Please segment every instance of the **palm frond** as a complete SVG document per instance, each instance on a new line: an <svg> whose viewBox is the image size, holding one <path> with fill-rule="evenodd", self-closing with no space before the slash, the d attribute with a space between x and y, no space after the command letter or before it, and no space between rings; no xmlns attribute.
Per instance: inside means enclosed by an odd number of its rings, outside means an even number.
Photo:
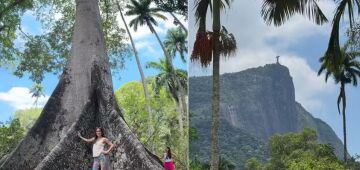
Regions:
<svg viewBox="0 0 360 170"><path fill-rule="evenodd" d="M223 56L228 57L235 55L237 47L237 43L235 38L232 33L228 33L227 29L223 26L222 25L222 29L220 33L220 52Z"/></svg>
<svg viewBox="0 0 360 170"><path fill-rule="evenodd" d="M147 68L151 68L155 69L159 71L164 71L164 68L160 63L156 62L152 62L154 61L150 62L147 62L145 67Z"/></svg>
<svg viewBox="0 0 360 170"><path fill-rule="evenodd" d="M150 14L154 16L163 20L167 20L168 18L164 15L161 14L157 12L151 12Z"/></svg>
<svg viewBox="0 0 360 170"><path fill-rule="evenodd" d="M335 15L333 19L333 24L331 33L327 50L326 49L324 63L326 63L327 66L328 64L329 69L331 69L334 71L336 71L338 65L342 62L341 51L339 40L339 30L341 17L342 17L346 9L347 1L348 0L342 0L336 10Z"/></svg>
<svg viewBox="0 0 360 170"><path fill-rule="evenodd" d="M327 19L319 7L316 0L264 0L262 5L261 14L265 22L269 25L274 24L275 26L279 26L283 24L290 18L295 14L300 14L305 16L309 19L320 25L328 21L327 20Z"/></svg>

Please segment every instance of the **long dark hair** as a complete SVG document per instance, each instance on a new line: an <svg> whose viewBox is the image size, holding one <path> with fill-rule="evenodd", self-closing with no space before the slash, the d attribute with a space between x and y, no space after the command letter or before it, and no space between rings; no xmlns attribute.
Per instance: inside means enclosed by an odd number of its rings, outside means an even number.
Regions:
<svg viewBox="0 0 360 170"><path fill-rule="evenodd" d="M105 137L105 135L102 128L100 127L96 127L95 131L96 130L98 130L98 128L101 132L101 136L104 137ZM97 140L98 136L96 135L96 131L95 132L95 140Z"/></svg>
<svg viewBox="0 0 360 170"><path fill-rule="evenodd" d="M172 158L171 150L170 147L167 147L168 151L167 152L167 156L166 157L170 159Z"/></svg>

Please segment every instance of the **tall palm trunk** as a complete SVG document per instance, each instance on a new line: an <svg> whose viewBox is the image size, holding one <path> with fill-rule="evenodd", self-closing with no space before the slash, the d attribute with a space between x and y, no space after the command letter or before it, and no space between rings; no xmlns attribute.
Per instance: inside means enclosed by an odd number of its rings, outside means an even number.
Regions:
<svg viewBox="0 0 360 170"><path fill-rule="evenodd" d="M219 154L218 137L218 133L220 113L220 80L219 82L220 74L220 59L219 44L220 22L220 0L213 0L213 39L214 43L213 52L213 87L212 92L213 90L212 103L212 116L211 139L211 155L210 170L218 170L219 168Z"/></svg>
<svg viewBox="0 0 360 170"><path fill-rule="evenodd" d="M166 60L170 66L171 67L171 71L176 84L180 85L180 84L176 76L175 77L174 69L172 61L172 58L167 51L164 46L161 40L156 31L152 25L153 24L148 23L148 25L152 33L154 33L163 51L166 58ZM181 134L183 131L183 122L182 118L184 113L183 112L183 105L179 103L177 103L179 107L180 112L179 121L180 128ZM182 98L178 98L179 101ZM178 91L177 93L179 93ZM178 94L177 95L178 97Z"/></svg>
<svg viewBox="0 0 360 170"><path fill-rule="evenodd" d="M163 51L165 56L171 67L172 68L174 68L172 63L172 59L168 52L167 51L164 45L161 40L152 24L149 21L147 25L149 26L151 32L154 33Z"/></svg>
<svg viewBox="0 0 360 170"><path fill-rule="evenodd" d="M188 33L188 30L186 28L175 15L171 12L169 12L175 20L178 24L179 23L183 30L187 33Z"/></svg>
<svg viewBox="0 0 360 170"><path fill-rule="evenodd" d="M347 161L347 146L346 129L346 115L345 111L346 107L346 101L345 88L345 84L343 83L341 83L341 90L340 94L341 92L342 102L342 108L343 124L343 129L344 145L344 160L346 164Z"/></svg>
<svg viewBox="0 0 360 170"><path fill-rule="evenodd" d="M183 103L181 102L182 98L181 94L179 93L181 92L177 92L178 103L177 101L178 109L180 114L178 114L179 123L180 131L181 136L183 136L183 126L184 128L183 121L183 115L182 117L183 109Z"/></svg>
<svg viewBox="0 0 360 170"><path fill-rule="evenodd" d="M149 94L147 89L147 85L143 70L141 66L141 64L135 44L124 17L120 6L119 1L117 1L117 6L121 16L122 20L124 24L130 40L131 42L132 47L133 51L136 61L141 78L142 83L145 97L146 103L146 107L147 111L149 114L149 119L150 123L149 126L152 126L151 121L153 117L152 112L150 105L150 99ZM150 127L150 129L154 129L152 128Z"/></svg>

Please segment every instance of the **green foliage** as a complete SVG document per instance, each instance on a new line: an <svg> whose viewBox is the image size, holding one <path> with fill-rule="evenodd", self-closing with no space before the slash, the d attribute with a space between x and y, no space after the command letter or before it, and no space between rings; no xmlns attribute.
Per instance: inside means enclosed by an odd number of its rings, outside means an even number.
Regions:
<svg viewBox="0 0 360 170"><path fill-rule="evenodd" d="M196 158L195 159L191 161L190 166L190 170L206 170L210 169L210 165L208 163L204 162L202 162ZM232 162L222 157L220 157L219 162L219 170L234 170L236 167L236 165Z"/></svg>
<svg viewBox="0 0 360 170"><path fill-rule="evenodd" d="M185 92L186 91L187 85L187 73L185 70L179 69L174 69L167 59L168 58L161 58L159 62L149 62L146 64L146 68L151 68L155 69L159 71L158 75L155 77L155 81L154 84L156 93L159 89L164 87L171 95L176 101L179 101L177 94L182 92L180 88L185 88Z"/></svg>
<svg viewBox="0 0 360 170"><path fill-rule="evenodd" d="M31 8L37 16L37 18L41 23L45 31L39 35L30 35L21 30L22 26L20 22L16 22L12 28L13 34L3 35L4 32L0 32L0 41L4 40L0 45L1 56L0 57L0 63L5 59L9 62L13 62L16 68L14 74L20 77L28 73L31 80L38 84L41 83L46 73L52 73L57 74L62 71L65 66L67 60L71 54L70 52L73 29L75 21L75 1L60 0L56 1L50 0L40 0L36 1L28 0L20 0L21 4L24 1L29 6L20 11L23 11ZM114 8L111 8L113 1L106 0L104 1L99 1L99 5L101 13L103 30L111 66L113 72L117 73L124 68L125 59L129 56L129 52L128 45L125 41L125 31L119 25L116 19L118 10L117 12ZM24 47L14 46L13 41L16 39L15 32L19 28L21 37L25 43ZM13 14L11 13L5 13L4 17Z"/></svg>
<svg viewBox="0 0 360 170"><path fill-rule="evenodd" d="M48 44L47 40L47 36L42 35L40 36L29 37L29 41L25 43L25 49L22 53L20 57L21 59L19 64L14 74L19 77L23 77L23 76L25 72L26 71L30 73L30 79L34 81L36 83L41 83L44 78L44 74L47 72L52 72L60 69L61 65L60 63L56 62L57 58L53 58L56 57L50 53L51 48Z"/></svg>
<svg viewBox="0 0 360 170"><path fill-rule="evenodd" d="M183 17L188 17L188 1L186 0L154 0L158 7L159 7L163 10L167 12L171 12L179 14L185 16Z"/></svg>
<svg viewBox="0 0 360 170"><path fill-rule="evenodd" d="M270 149L270 154L271 158L269 162L265 164L261 164L254 158L248 160L245 167L247 169L255 168L253 169L257 170L306 170L310 169L323 170L340 170L345 169L341 161L339 161L334 153L334 149L328 145L324 144L319 144L317 141L317 135L315 131L311 129L306 128L300 133L290 133L283 135L273 135L269 141Z"/></svg>
<svg viewBox="0 0 360 170"><path fill-rule="evenodd" d="M4 156L12 151L17 145L20 142L24 135L24 129L21 127L19 119L13 119L10 124L4 124L0 125L0 159Z"/></svg>
<svg viewBox="0 0 360 170"><path fill-rule="evenodd" d="M164 43L164 45L166 49L172 57L175 57L177 52L178 53L179 53L181 58L183 62L186 62L186 58L185 53L187 53L188 49L187 44L187 35L180 26L176 28L168 29Z"/></svg>
<svg viewBox="0 0 360 170"><path fill-rule="evenodd" d="M236 166L234 163L228 160L223 158L224 157L220 157L219 162L219 170L234 170Z"/></svg>
<svg viewBox="0 0 360 170"><path fill-rule="evenodd" d="M359 160L360 156L359 155L355 155L355 156L349 159L348 160L346 165L346 169L351 170L359 170L360 168L360 164Z"/></svg>
<svg viewBox="0 0 360 170"><path fill-rule="evenodd" d="M170 146L175 156L176 167L184 167L185 165L184 155L187 148L186 144L188 139L186 136L180 136L179 126L177 120L176 103L169 95L167 91L162 87L156 95L152 85L153 79L148 79L148 90L150 98L150 104L153 111L154 111L153 115L154 117L152 122L148 122L148 114L145 105L145 100L143 88L141 82L130 82L123 85L115 94L119 105L123 110L124 117L131 130L135 133L142 143L146 145L149 148L154 148L157 155L162 158L165 147ZM149 135L147 129L149 127L149 123L152 123L153 127L155 127L153 134Z"/></svg>
<svg viewBox="0 0 360 170"><path fill-rule="evenodd" d="M42 108L29 108L31 109L27 109L17 110L15 113L15 118L19 120L20 123L22 128L23 128L27 131L32 127L40 115Z"/></svg>
<svg viewBox="0 0 360 170"><path fill-rule="evenodd" d="M197 128L194 128L190 127L189 130L189 139L190 141L197 140L199 139L199 135L197 130L195 129Z"/></svg>
<svg viewBox="0 0 360 170"><path fill-rule="evenodd" d="M245 170L261 170L263 169L261 164L257 159L253 157L254 158L249 159L246 163L245 166Z"/></svg>
<svg viewBox="0 0 360 170"><path fill-rule="evenodd" d="M205 162L202 162L198 159L196 158L190 162L190 170L206 170L210 168L209 164Z"/></svg>
<svg viewBox="0 0 360 170"><path fill-rule="evenodd" d="M153 25L157 26L158 24L157 20L155 18L166 20L167 18L163 15L160 13L161 9L156 7L151 7L151 5L153 1L151 0L130 0L130 4L126 6L128 10L125 14L125 15L130 16L134 16L135 18L130 21L129 26L134 28L134 31L137 31L138 26L142 26L147 25L151 31L151 33L155 31L153 27Z"/></svg>
<svg viewBox="0 0 360 170"><path fill-rule="evenodd" d="M1 0L0 3L0 66L2 66L10 62L11 63L14 59L14 54L18 54L19 53L18 49L15 48L14 45L13 41L17 38L16 31L21 22L21 17L24 13L27 10L32 8L33 6L33 0L20 0L16 1L12 0Z"/></svg>

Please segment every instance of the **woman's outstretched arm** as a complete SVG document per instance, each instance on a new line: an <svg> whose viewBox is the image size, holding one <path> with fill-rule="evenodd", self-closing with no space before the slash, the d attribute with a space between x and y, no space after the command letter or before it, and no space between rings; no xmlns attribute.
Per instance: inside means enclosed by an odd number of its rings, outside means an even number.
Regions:
<svg viewBox="0 0 360 170"><path fill-rule="evenodd" d="M78 136L83 140L90 143L90 142L94 142L95 138L94 137L89 139L85 138L81 136L80 132L78 132Z"/></svg>
<svg viewBox="0 0 360 170"><path fill-rule="evenodd" d="M108 150L102 152L102 153L107 154L113 149L114 145L109 139L105 138L104 141L109 147Z"/></svg>

